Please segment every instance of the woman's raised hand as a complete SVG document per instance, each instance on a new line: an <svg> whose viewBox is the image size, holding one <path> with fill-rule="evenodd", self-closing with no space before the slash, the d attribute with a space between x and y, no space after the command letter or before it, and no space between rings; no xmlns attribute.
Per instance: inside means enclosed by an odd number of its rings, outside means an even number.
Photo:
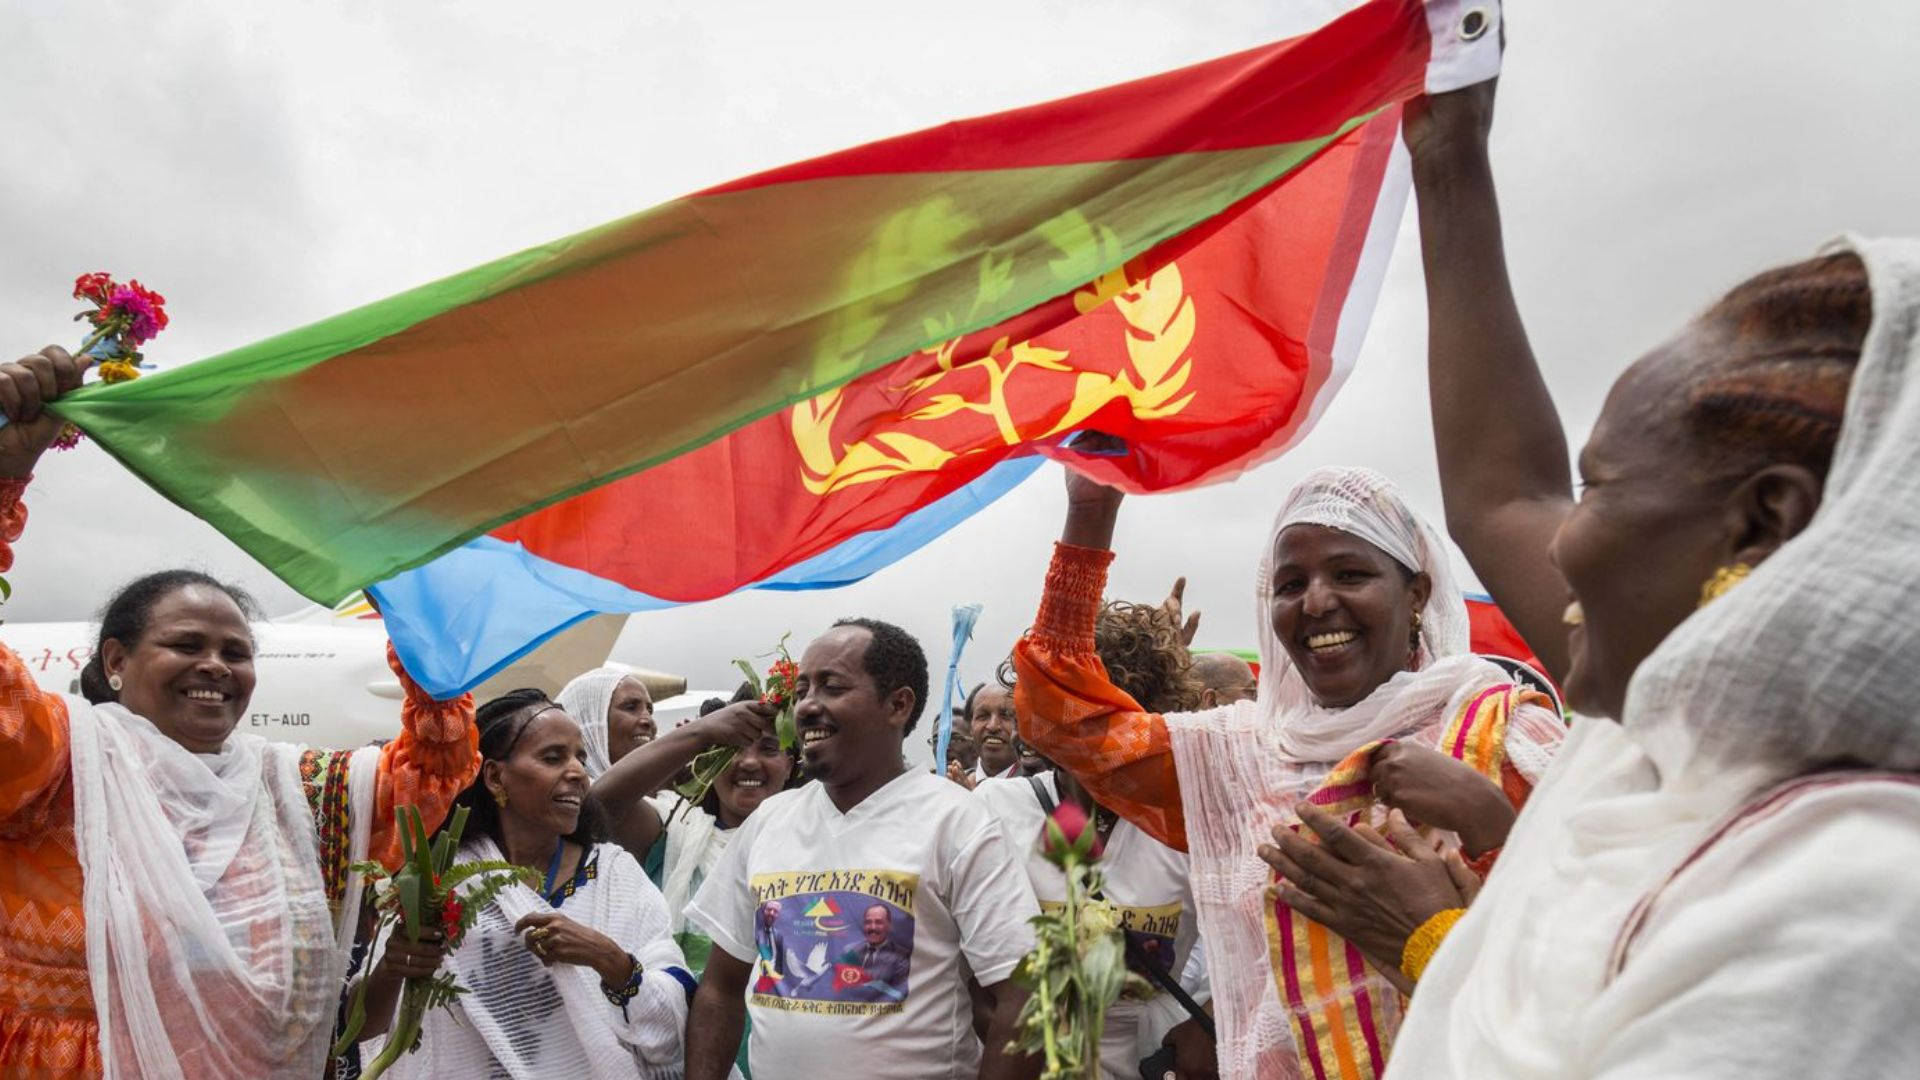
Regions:
<svg viewBox="0 0 1920 1080"><path fill-rule="evenodd" d="M30 476L41 455L57 438L64 421L45 411L45 406L81 385L85 371L91 364L91 357L74 357L59 346L50 345L34 354L0 366L0 413L8 422L0 431L0 477L19 478Z"/></svg>
<svg viewBox="0 0 1920 1080"><path fill-rule="evenodd" d="M707 744L744 747L754 744L771 732L776 714L774 706L757 701L745 701L731 704L693 721L700 738Z"/></svg>
<svg viewBox="0 0 1920 1080"><path fill-rule="evenodd" d="M1065 543L1083 547L1104 549L1110 547L1113 529L1124 494L1117 489L1068 468L1066 472L1067 516L1061 539ZM1125 442L1116 437L1096 432L1082 433L1072 446L1074 451L1097 456L1119 456L1128 452Z"/></svg>

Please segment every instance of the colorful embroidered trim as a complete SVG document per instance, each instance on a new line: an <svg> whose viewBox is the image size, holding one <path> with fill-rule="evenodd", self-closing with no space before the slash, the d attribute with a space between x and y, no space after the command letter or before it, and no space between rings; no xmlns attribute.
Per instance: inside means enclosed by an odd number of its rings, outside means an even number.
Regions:
<svg viewBox="0 0 1920 1080"><path fill-rule="evenodd" d="M348 788L349 768L352 751L330 751L308 750L302 755L298 768L315 822L319 845L319 859L328 903L336 912L345 895L350 872L351 807Z"/></svg>

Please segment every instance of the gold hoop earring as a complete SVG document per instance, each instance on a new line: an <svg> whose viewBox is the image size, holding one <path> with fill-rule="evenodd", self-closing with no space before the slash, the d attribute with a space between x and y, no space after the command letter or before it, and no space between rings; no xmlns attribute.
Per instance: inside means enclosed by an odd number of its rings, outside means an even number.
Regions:
<svg viewBox="0 0 1920 1080"><path fill-rule="evenodd" d="M1697 607L1704 607L1723 596L1746 578L1752 571L1753 567L1743 562L1739 562L1732 565L1718 568L1703 585Z"/></svg>
<svg viewBox="0 0 1920 1080"><path fill-rule="evenodd" d="M1422 625L1422 617L1419 611L1414 611L1411 616L1410 635L1410 649L1417 652L1420 645L1419 638Z"/></svg>

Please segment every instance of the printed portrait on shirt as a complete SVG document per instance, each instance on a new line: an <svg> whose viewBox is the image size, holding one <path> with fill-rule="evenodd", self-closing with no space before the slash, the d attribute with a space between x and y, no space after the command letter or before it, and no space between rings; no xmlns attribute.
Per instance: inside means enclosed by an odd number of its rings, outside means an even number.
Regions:
<svg viewBox="0 0 1920 1080"><path fill-rule="evenodd" d="M908 996L914 943L914 899L918 875L887 870L842 870L757 874L750 883L757 902L756 943L758 952L751 1005L827 1015L874 1015L901 1011Z"/></svg>

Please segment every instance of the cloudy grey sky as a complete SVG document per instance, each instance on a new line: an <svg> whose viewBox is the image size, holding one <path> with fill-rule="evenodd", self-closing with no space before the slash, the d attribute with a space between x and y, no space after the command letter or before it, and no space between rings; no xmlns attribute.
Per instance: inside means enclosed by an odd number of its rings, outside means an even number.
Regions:
<svg viewBox="0 0 1920 1080"><path fill-rule="evenodd" d="M616 3L0 3L0 352L76 342L67 290L79 271L133 275L168 295L174 324L149 352L160 365L184 364L750 171L954 118L1041 100L1245 48L1316 24L1340 4L1270 0L1069 3L1052 0L971 0L966 4L645 0ZM1618 371L1736 280L1843 231L1920 234L1919 7L1903 0L1810 3L1773 0L1560 0L1514 4L1494 150L1521 305L1576 446ZM1177 574L1190 576L1189 604L1206 612L1200 644L1233 647L1253 641L1249 589L1262 533L1282 493L1305 470L1324 463L1367 463L1397 478L1425 510L1439 512L1424 387L1424 314L1417 246L1409 212L1359 369L1313 435L1293 454L1227 486L1130 502L1116 546L1115 596L1157 598ZM1062 508L1057 467L901 564L837 593L744 595L631 620L616 657L725 684L730 657L761 651L790 629L802 641L842 613L888 617L920 633L942 665L948 608L972 600L987 605L967 674L983 677L1029 619ZM91 447L48 459L29 497L33 520L19 548L8 621L87 618L116 583L144 569L188 563L242 580L281 611L302 602L223 538L156 496ZM665 507L647 544L698 543Z"/></svg>

